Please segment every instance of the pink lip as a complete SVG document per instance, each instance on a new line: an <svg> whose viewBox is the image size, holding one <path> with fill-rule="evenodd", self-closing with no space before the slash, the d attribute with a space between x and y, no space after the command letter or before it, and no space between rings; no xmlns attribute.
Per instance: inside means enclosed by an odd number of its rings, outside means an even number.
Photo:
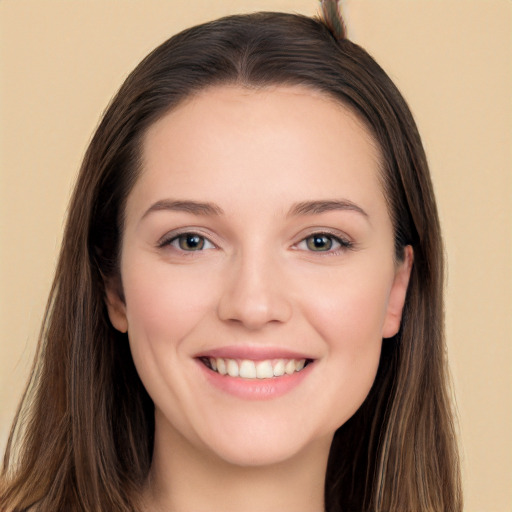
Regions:
<svg viewBox="0 0 512 512"><path fill-rule="evenodd" d="M222 392L244 400L268 400L280 397L292 391L297 387L311 374L313 363L309 364L302 370L291 375L287 375L266 379L246 379L238 377L231 377L228 375L222 375L208 368L200 359L196 359L199 368L209 384ZM252 359L245 354L242 358Z"/></svg>
<svg viewBox="0 0 512 512"><path fill-rule="evenodd" d="M303 359L315 359L305 354L290 350L277 347L264 347L260 346L256 347L236 345L234 346L228 346L205 351L198 354L194 357L209 357L229 359L247 359L257 361L272 359L294 359L298 360Z"/></svg>

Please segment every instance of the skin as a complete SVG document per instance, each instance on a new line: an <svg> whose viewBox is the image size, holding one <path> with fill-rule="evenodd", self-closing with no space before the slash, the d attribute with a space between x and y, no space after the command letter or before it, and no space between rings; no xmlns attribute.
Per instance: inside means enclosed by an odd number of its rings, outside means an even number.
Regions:
<svg viewBox="0 0 512 512"><path fill-rule="evenodd" d="M322 94L302 87L275 87L256 90L233 86L218 86L195 95L149 128L143 144L143 171L128 198L121 256L122 301L113 283L108 286L107 301L111 321L118 330L128 333L136 369L155 404L155 446L153 462L144 497L148 510L323 511L323 488L329 447L336 429L351 417L367 396L376 374L383 339L398 332L413 257L411 247L405 248L403 261L395 262L392 226L379 178L379 152L365 127L348 109ZM305 378L284 395L264 400L242 399L211 385L196 355L228 346L293 350L314 359ZM176 236L191 232L199 234L203 250L184 250ZM213 211L188 207L186 212L170 206L173 200L213 204ZM320 250L311 250L312 234L325 234ZM323 208L298 209L297 205L313 201L323 202ZM333 207L333 201L344 201L345 208Z"/></svg>

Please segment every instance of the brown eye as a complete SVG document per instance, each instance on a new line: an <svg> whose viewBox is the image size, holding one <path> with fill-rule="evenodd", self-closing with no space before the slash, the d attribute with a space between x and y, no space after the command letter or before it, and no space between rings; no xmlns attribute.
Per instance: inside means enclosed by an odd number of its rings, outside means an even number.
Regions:
<svg viewBox="0 0 512 512"><path fill-rule="evenodd" d="M333 245L333 237L323 234L316 234L307 238L306 241L307 248L312 251L328 251L332 249Z"/></svg>
<svg viewBox="0 0 512 512"><path fill-rule="evenodd" d="M345 250L353 249L353 242L344 238L336 236L332 234L323 232L317 232L319 233L314 233L300 241L295 248L305 251L321 253L333 254L335 255L340 253Z"/></svg>
<svg viewBox="0 0 512 512"><path fill-rule="evenodd" d="M177 251L186 252L191 252L202 251L216 248L216 246L206 237L200 234L193 232L183 232L183 233L173 236L166 237L157 244L159 248L171 247Z"/></svg>
<svg viewBox="0 0 512 512"><path fill-rule="evenodd" d="M203 249L205 245L205 238L199 235L191 233L187 233L179 236L175 239L177 241L179 248L185 251L198 251Z"/></svg>

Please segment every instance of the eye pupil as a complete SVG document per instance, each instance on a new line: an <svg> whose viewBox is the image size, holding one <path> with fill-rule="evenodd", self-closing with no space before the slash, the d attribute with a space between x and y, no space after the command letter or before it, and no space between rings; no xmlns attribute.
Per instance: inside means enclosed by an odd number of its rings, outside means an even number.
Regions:
<svg viewBox="0 0 512 512"><path fill-rule="evenodd" d="M194 234L184 234L179 237L179 245L182 250L190 251L199 250L203 249L204 243L204 238L198 235Z"/></svg>
<svg viewBox="0 0 512 512"><path fill-rule="evenodd" d="M307 239L307 245L310 250L317 251L327 251L331 249L333 243L331 238L325 235L313 235Z"/></svg>

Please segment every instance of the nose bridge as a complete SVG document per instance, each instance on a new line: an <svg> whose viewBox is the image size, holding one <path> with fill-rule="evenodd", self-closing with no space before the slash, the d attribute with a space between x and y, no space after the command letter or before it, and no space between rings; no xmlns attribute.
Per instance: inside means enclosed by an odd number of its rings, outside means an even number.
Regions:
<svg viewBox="0 0 512 512"><path fill-rule="evenodd" d="M222 295L219 300L218 311L219 318L226 321L235 321L250 329L258 329L272 322L282 323L287 321L291 315L292 307L286 292L286 288L277 253L275 250L269 250L261 244L256 243L241 249L235 253L228 269Z"/></svg>

